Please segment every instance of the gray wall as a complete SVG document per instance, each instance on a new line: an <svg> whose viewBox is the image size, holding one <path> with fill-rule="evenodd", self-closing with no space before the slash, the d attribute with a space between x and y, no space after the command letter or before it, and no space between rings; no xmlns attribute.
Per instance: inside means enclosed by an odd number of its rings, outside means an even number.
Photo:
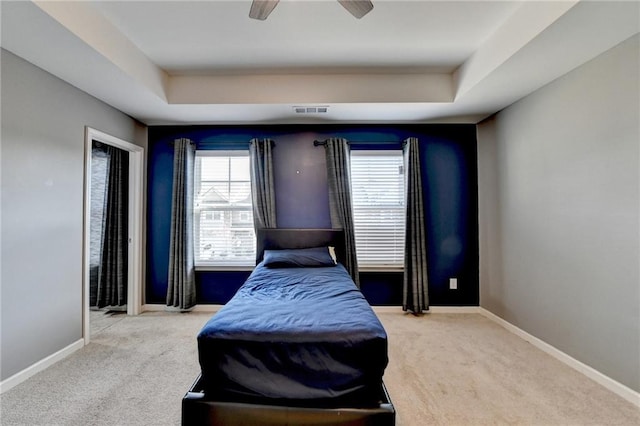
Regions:
<svg viewBox="0 0 640 426"><path fill-rule="evenodd" d="M82 338L82 289L84 131L89 126L142 146L146 143L146 128L129 117L2 49L1 64L2 125L1 166L1 296L1 380L5 379Z"/></svg>
<svg viewBox="0 0 640 426"><path fill-rule="evenodd" d="M478 126L480 255L481 306L630 388L640 392L640 331L639 212L640 206L639 185L640 105L639 68L640 36L637 35L509 107Z"/></svg>

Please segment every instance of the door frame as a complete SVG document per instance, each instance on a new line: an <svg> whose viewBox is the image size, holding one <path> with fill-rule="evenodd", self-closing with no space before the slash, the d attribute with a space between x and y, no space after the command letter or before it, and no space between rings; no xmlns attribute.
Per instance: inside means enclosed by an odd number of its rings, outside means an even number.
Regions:
<svg viewBox="0 0 640 426"><path fill-rule="evenodd" d="M137 315L141 313L143 296L143 216L144 148L87 126L85 130L84 204L83 237L83 286L82 293L83 331L84 345L88 344L90 340L90 239L91 197L91 170L92 144L94 140L101 143L119 148L129 153L128 227L128 268L127 315Z"/></svg>

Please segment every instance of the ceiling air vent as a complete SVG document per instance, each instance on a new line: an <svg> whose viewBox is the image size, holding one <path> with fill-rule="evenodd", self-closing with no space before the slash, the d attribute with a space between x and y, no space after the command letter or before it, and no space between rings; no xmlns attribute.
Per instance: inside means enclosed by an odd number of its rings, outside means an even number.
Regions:
<svg viewBox="0 0 640 426"><path fill-rule="evenodd" d="M309 106L305 107L301 106L294 106L293 108L295 113L298 114L323 114L328 112L328 106Z"/></svg>

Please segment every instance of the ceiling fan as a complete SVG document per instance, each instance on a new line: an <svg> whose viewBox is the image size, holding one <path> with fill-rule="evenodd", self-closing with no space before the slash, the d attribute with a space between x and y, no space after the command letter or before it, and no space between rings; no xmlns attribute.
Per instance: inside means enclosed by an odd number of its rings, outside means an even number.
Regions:
<svg viewBox="0 0 640 426"><path fill-rule="evenodd" d="M249 14L250 19L265 20L277 5L280 0L253 0ZM373 9L373 5L371 1L367 0L337 0L341 5L355 17L359 19L361 18Z"/></svg>

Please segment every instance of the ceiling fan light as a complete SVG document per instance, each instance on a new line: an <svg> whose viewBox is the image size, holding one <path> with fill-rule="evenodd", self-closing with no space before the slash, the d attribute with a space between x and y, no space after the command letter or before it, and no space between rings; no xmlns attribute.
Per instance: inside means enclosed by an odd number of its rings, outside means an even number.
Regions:
<svg viewBox="0 0 640 426"><path fill-rule="evenodd" d="M373 3L368 0L337 0L341 5L355 17L359 19L368 13L373 9Z"/></svg>
<svg viewBox="0 0 640 426"><path fill-rule="evenodd" d="M250 8L249 17L253 19L261 20L265 20L277 5L280 0L253 0Z"/></svg>

